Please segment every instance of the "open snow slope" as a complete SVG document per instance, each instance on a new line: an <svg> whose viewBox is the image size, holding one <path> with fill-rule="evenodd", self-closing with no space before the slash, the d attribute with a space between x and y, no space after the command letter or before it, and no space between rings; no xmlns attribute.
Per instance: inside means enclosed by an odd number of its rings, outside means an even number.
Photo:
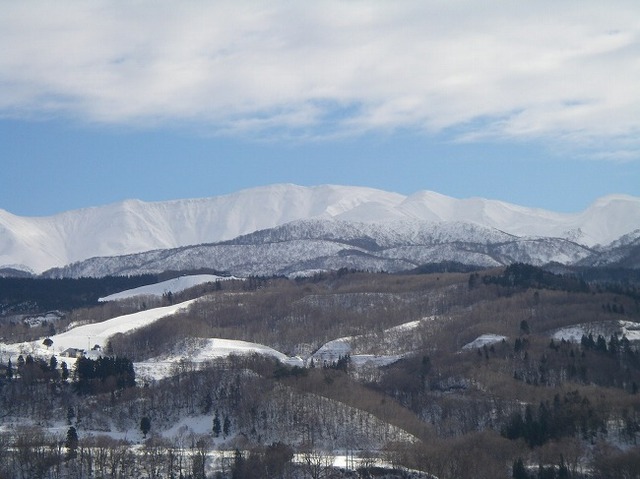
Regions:
<svg viewBox="0 0 640 479"><path fill-rule="evenodd" d="M135 368L137 377L144 380L157 380L172 376L177 371L181 364L188 363L196 366L206 362L231 355L243 355L258 354L272 357L287 365L293 366L304 367L304 362L301 358L288 356L274 349L264 345L244 341L214 338L194 339L189 344L185 344L176 351L169 354L159 356L147 361L135 363Z"/></svg>
<svg viewBox="0 0 640 479"><path fill-rule="evenodd" d="M302 187L294 185L272 185L218 197L150 203L134 200L104 206L71 211L48 217L20 217L0 209L0 266L19 266L36 272L97 256L111 256L227 240L262 229L272 228L299 219L332 219L370 223L384 223L396 220L471 223L519 236L547 236L567 238L587 246L610 243L625 234L640 229L640 198L622 195L607 196L598 200L581 213L563 214L479 198L457 199L431 192L421 192L408 196L369 188L326 185L314 187Z"/></svg>
<svg viewBox="0 0 640 479"><path fill-rule="evenodd" d="M172 315L181 310L189 307L195 300L188 301L169 306L151 309L110 319L102 322L83 325L71 328L65 332L51 336L53 343L50 348L45 347L40 340L26 343L15 343L2 345L2 352L15 355L22 354L33 354L41 356L59 355L67 349L72 348L87 350L91 349L94 345L98 345L103 349L106 345L109 337L117 333L125 333L145 326L167 316Z"/></svg>
<svg viewBox="0 0 640 479"><path fill-rule="evenodd" d="M507 339L507 337L505 336L493 334L483 334L471 342L466 344L461 348L465 350L481 348L484 346L495 344Z"/></svg>
<svg viewBox="0 0 640 479"><path fill-rule="evenodd" d="M98 301L105 302L119 300L139 296L161 296L169 292L174 294L198 285L212 282L229 280L238 278L230 276L222 276L207 274L199 275L187 275L160 282L131 289L112 294L99 299Z"/></svg>

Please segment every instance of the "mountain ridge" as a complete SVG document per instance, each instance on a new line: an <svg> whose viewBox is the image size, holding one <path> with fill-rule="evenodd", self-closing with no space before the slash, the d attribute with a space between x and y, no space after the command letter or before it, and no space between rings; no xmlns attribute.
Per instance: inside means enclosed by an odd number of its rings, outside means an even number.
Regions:
<svg viewBox="0 0 640 479"><path fill-rule="evenodd" d="M580 213L560 213L481 198L456 199L435 192L421 191L408 196L366 187L323 185L308 187L286 184L277 184L244 190L226 195L203 198L150 202L132 200L69 211L46 217L20 217L0 209L0 267L18 267L38 273L54 268L96 257L116 256L226 241L258 231L272 229L298 220L342 220L346 222L375 225L422 223L459 223L472 224L522 238L540 237L567 240L588 248L608 244L640 228L640 198L624 195L609 195L598 199Z"/></svg>
<svg viewBox="0 0 640 479"><path fill-rule="evenodd" d="M156 274L166 271L187 271L205 268L240 276L305 275L344 268L372 271L400 272L410 270L428 263L454 262L479 267L493 267L519 262L541 265L552 262L573 263L588 257L594 252L590 249L565 239L518 237L490 228L459 222L422 222L398 220L384 224L358 223L332 219L296 220L274 228L258 231L223 242L159 250L116 257L97 257L43 272L46 277L95 277L111 275Z"/></svg>

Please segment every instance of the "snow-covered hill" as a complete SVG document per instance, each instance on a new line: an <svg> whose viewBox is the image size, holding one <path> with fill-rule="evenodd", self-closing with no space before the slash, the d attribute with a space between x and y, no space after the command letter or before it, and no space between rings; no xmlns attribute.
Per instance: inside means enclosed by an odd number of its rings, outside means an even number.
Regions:
<svg viewBox="0 0 640 479"><path fill-rule="evenodd" d="M420 192L407 196L369 188L327 185L312 187L289 185L272 185L211 198L149 203L131 200L106 206L71 211L48 217L22 217L0 210L0 266L19 267L37 272L98 256L112 256L230 240L239 236L276 227L298 220L320 219L369 224L372 230L386 224L385 234L394 229L387 226L393 224L409 228L413 222L437 224L448 223L472 225L500 234L522 237L560 238L587 247L608 244L624 235L640 228L640 198L618 195L601 198L581 213L565 214L523 207L483 198L456 199L431 192ZM468 238L466 242L476 242L474 237ZM471 235L476 232L469 226Z"/></svg>
<svg viewBox="0 0 640 479"><path fill-rule="evenodd" d="M121 316L101 322L81 325L77 325L64 332L51 336L52 344L49 348L39 340L25 343L0 344L3 353L16 356L20 354L32 354L42 356L54 354L60 356L70 348L88 351L96 345L101 348L105 347L110 337L118 333L126 333L148 325L162 318L170 316L183 309L187 308L195 300L191 300L173 305L151 309Z"/></svg>

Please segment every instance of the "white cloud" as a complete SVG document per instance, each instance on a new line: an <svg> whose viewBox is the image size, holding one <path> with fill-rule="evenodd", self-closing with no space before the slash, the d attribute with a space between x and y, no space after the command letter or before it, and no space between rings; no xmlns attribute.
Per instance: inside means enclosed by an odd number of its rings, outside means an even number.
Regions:
<svg viewBox="0 0 640 479"><path fill-rule="evenodd" d="M559 142L599 144L602 156L609 150L638 157L640 129L640 5L636 2L577 2L431 1L221 2L135 1L74 2L62 0L46 2L2 2L0 9L0 113L5 116L55 114L71 115L95 122L135 124L182 121L200 122L216 132L296 132L307 135L356 133L368 130L406 128L436 133L447 129L465 131L459 138L549 138Z"/></svg>

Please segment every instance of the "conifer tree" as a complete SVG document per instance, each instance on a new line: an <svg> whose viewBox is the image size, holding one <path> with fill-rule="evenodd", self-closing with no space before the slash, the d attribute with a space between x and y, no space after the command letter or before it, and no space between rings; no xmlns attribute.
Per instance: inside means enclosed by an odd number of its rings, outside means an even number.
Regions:
<svg viewBox="0 0 640 479"><path fill-rule="evenodd" d="M213 432L215 437L219 437L221 430L221 426L218 409L217 411L216 409L213 421Z"/></svg>
<svg viewBox="0 0 640 479"><path fill-rule="evenodd" d="M231 422L228 416L227 415L224 419L223 426L223 433L226 438L229 435L231 426Z"/></svg>
<svg viewBox="0 0 640 479"><path fill-rule="evenodd" d="M150 420L147 416L143 416L141 420L140 425L141 432L142 432L145 439L147 435L150 430L151 426L151 422Z"/></svg>
<svg viewBox="0 0 640 479"><path fill-rule="evenodd" d="M75 427L71 426L68 430L66 435L65 446L67 450L67 457L66 455L67 460L75 458L77 454L78 441L79 441L77 433Z"/></svg>

